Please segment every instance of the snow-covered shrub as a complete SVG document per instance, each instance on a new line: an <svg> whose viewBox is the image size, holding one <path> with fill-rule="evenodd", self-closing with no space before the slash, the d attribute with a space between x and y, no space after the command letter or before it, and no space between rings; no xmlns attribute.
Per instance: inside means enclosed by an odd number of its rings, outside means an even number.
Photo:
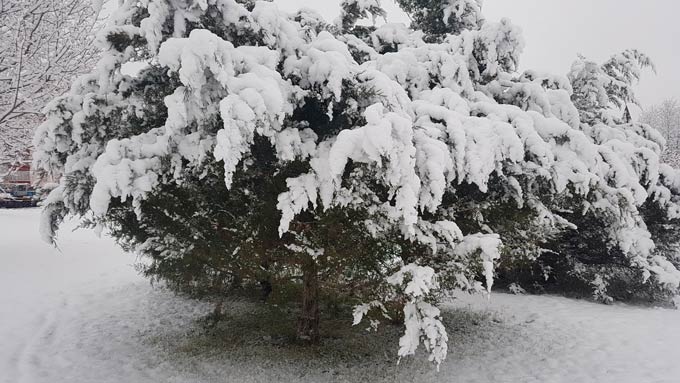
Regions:
<svg viewBox="0 0 680 383"><path fill-rule="evenodd" d="M518 264L538 265L550 242L569 231L581 230L570 220L593 220L609 252L596 255L610 262L622 262L644 280L671 291L680 285L680 273L665 253L658 253L640 207L651 203L669 219L679 218L680 175L659 162L660 144L654 131L643 125L621 125L613 119L583 121L572 99L577 92L566 77L516 72L523 44L519 29L506 20L486 23L480 13L481 1L399 1L414 20L415 29L390 23L376 28L355 26L359 17L382 15L377 1L345 0L340 21L330 25L309 9L288 15L269 2L225 0L125 0L97 41L104 52L96 70L75 82L70 92L52 101L36 137L36 168L64 174L59 187L49 195L42 228L47 240L54 241L57 226L66 215L86 216L94 225L106 226L124 246L150 258L145 274L167 281L170 286L202 296L223 294L232 287L261 284L266 296L292 285L303 291L298 334L302 339L317 339L321 294L349 297L356 303L355 320L373 309L400 307L406 328L398 355L412 355L421 341L436 364L444 361L448 339L435 303L442 294L455 289L491 292L496 265L503 273ZM131 63L144 68L131 76L122 68Z"/></svg>
<svg viewBox="0 0 680 383"><path fill-rule="evenodd" d="M615 203L611 200L583 206L589 213L571 208L561 210L561 216L571 224L549 235L533 233L540 247L529 263L522 257L504 257L500 272L503 284L518 281L536 291L560 292L592 297L599 301L608 302L613 298L623 300L668 301L674 294L675 281L648 284L648 279L657 277L643 271L629 258L636 252L652 253L661 268L677 268L677 237L670 233L677 231L678 224L676 208L677 196L673 185L677 172L667 165L658 163L665 144L664 138L648 125L630 122L628 104L638 104L632 89L642 69L653 66L648 57L638 51L630 50L613 56L601 65L580 57L573 65L567 81L552 79L548 76L533 74L527 77L528 81L540 80L545 88L568 90L574 105L565 115L595 143L601 145L599 152L605 158L611 158L611 151L623 158L622 168L610 163L606 178L611 192L622 193L615 189L625 181L626 173L634 174L636 178L630 184L638 183L638 192L621 194L622 200ZM602 211L602 203L618 205L635 199L638 213L633 226L642 225L644 230L635 229L618 215L611 215L611 205ZM574 201L564 200L562 206L574 206ZM524 232L515 230L507 239ZM613 231L603 230L603 226L613 228Z"/></svg>

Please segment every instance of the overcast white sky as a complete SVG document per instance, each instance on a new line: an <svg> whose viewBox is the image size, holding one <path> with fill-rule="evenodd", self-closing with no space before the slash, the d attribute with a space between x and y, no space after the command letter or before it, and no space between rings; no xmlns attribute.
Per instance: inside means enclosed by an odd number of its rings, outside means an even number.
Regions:
<svg viewBox="0 0 680 383"><path fill-rule="evenodd" d="M526 45L521 64L521 68L529 68L556 73L565 74L578 53L601 62L615 52L630 48L640 49L650 56L656 64L657 74L649 72L643 76L637 95L644 107L671 97L680 98L680 1L674 0L484 0L484 16L491 21L507 17L523 29ZM290 11L304 6L315 9L330 21L339 14L339 0L274 0L281 8ZM407 18L401 13L391 0L382 0L383 6L389 11L389 22L406 22Z"/></svg>

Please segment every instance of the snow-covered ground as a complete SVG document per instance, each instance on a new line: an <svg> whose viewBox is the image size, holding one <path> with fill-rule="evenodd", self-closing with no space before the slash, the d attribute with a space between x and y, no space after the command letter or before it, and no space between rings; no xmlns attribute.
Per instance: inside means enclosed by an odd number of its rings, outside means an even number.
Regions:
<svg viewBox="0 0 680 383"><path fill-rule="evenodd" d="M96 237L92 232L61 229L60 252L41 242L37 230L39 210L0 210L0 382L14 383L31 382L67 383L94 382L352 382L618 382L680 382L678 350L680 343L680 312L666 309L649 309L619 305L607 306L555 297L493 294L490 304L480 297L461 297L451 305L449 317L450 352L439 373L419 357L395 363L397 344L393 343L396 332L388 330L388 335L354 335L358 340L348 352L340 347L342 339L324 339L324 348L304 350L278 343L270 337L240 336L237 325L234 337L215 336L214 340L196 320L210 311L209 306L173 296L162 289L154 288L134 271L135 257L116 248L110 239ZM245 303L233 303L228 312L238 313L249 309Z"/></svg>

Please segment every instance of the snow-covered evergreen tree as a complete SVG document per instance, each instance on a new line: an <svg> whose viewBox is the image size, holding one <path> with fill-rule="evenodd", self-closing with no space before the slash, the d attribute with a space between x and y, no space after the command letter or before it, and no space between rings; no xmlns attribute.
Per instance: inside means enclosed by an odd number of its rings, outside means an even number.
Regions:
<svg viewBox="0 0 680 383"><path fill-rule="evenodd" d="M541 249L527 262L515 262L512 257L505 258L501 271L505 284L520 282L534 289L592 293L597 300L609 301L614 297L618 299L669 299L676 293L674 289L659 288L659 284L646 283L650 276L639 269L638 264L630 261L631 253L620 245L626 236L640 243L646 242L657 259L668 260L676 267L679 263L677 257L678 243L671 234L678 223L673 207L666 200L676 201L676 196L659 196L657 186L674 188L666 181L673 178L676 171L664 164L653 165L658 162L666 140L649 125L631 122L628 105L638 103L632 89L644 68L655 69L650 59L636 50L629 50L613 56L601 65L580 56L567 76L572 100L578 117L571 111L569 119L595 143L602 146L598 150L603 158L608 158L611 151L622 157L626 166L641 169L660 166L657 176L649 180L643 171L637 182L645 189L645 200L638 209L642 216L622 219L622 215L612 215L610 210L620 203L610 199L611 208L599 209L597 205L586 205L587 215L580 209L566 208L560 213L574 226L540 239ZM641 238L629 230L640 223L626 223L628 219L641 220L645 230L652 232L649 239ZM616 186L615 177L620 178L621 171L614 166L607 177L610 186ZM602 227L618 228L610 232ZM624 200L637 197L623 195Z"/></svg>
<svg viewBox="0 0 680 383"><path fill-rule="evenodd" d="M678 289L680 273L670 258L657 251L641 211L644 204L653 206L668 219L680 218L680 173L658 161L663 139L648 126L584 117L579 95L585 94L576 80L529 71L516 73L523 43L519 29L508 20L484 21L480 1L398 1L414 21L413 27L388 23L376 28L355 25L360 17L384 15L377 0L344 0L340 20L331 25L309 9L286 15L271 2L238 0L125 0L97 41L104 52L96 70L78 79L68 93L50 103L48 118L36 134L36 166L46 172L57 171L65 176L46 202L42 229L47 239L54 242L57 227L66 215L82 216L110 230L123 245L152 259L144 272L182 291L220 295L230 287L260 283L266 292L297 283L303 291L298 336L308 339L318 338L319 291L356 297L355 323L372 314L372 326L395 305L402 309L406 331L399 344L399 357L411 355L422 342L437 365L444 361L448 338L435 302L441 293L455 289L490 292L496 267L520 259L537 263L545 244L567 230L577 229L569 217L597 218L607 246L619 250L621 258L647 282L668 290ZM122 68L130 62L145 67L135 75L126 75ZM600 71L586 69L583 83L588 83ZM616 69L600 69L612 77Z"/></svg>
<svg viewBox="0 0 680 383"><path fill-rule="evenodd" d="M592 125L597 122L605 122L610 124L614 122L622 122L622 116L628 104L640 105L635 96L633 87L640 78L642 69L649 68L655 71L652 61L644 54L636 50L627 50L613 56L602 65L589 60L582 56L574 62L568 76L574 90L572 97L574 104L579 110L582 122Z"/></svg>

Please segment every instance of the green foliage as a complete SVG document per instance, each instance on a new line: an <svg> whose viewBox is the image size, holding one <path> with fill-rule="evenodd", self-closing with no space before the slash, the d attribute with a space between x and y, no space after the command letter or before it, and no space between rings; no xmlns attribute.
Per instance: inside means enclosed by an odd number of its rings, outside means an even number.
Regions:
<svg viewBox="0 0 680 383"><path fill-rule="evenodd" d="M435 0L396 0L399 5L410 17L412 21L411 27L418 30L422 30L427 36L426 41L434 42L442 39L448 34L459 34L466 30L475 29L479 29L484 21L481 11L481 2L478 0L451 0L447 1ZM449 12L444 11L449 7Z"/></svg>

